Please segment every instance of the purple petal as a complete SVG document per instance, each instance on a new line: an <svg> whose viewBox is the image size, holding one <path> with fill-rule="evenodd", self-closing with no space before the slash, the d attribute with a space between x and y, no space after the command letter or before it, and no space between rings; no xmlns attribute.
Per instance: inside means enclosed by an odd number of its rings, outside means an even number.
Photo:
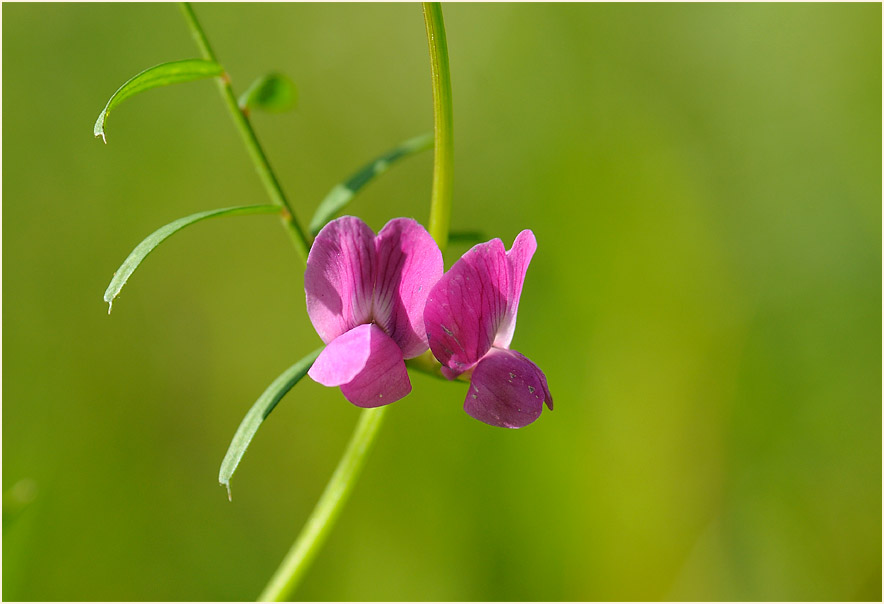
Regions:
<svg viewBox="0 0 884 604"><path fill-rule="evenodd" d="M544 402L551 411L553 403L544 374L534 363L516 351L495 348L479 362L472 373L470 386L463 409L471 416L490 425L511 428L524 427L534 421L540 416Z"/></svg>
<svg viewBox="0 0 884 604"><path fill-rule="evenodd" d="M467 370L482 358L491 347L507 308L508 264L504 246L498 238L475 246L461 257L431 290L424 313L424 318L430 347L435 357L456 375Z"/></svg>
<svg viewBox="0 0 884 604"><path fill-rule="evenodd" d="M515 329L519 302L526 272L532 258L537 248L536 240L532 231L523 229L516 238L511 249L506 253L508 268L507 311L498 331L493 346L501 348L509 348Z"/></svg>
<svg viewBox="0 0 884 604"><path fill-rule="evenodd" d="M358 218L345 216L328 223L318 234L310 251L304 278L308 314L321 339L327 343L357 326L371 321L371 304L377 263L374 241L375 237L370 228Z"/></svg>
<svg viewBox="0 0 884 604"><path fill-rule="evenodd" d="M428 349L423 313L428 294L443 273L443 258L438 246L426 230L416 221L406 218L399 218L390 221L379 233L375 241L378 267L374 297L374 319L399 346L405 358L412 358L421 354Z"/></svg>
<svg viewBox="0 0 884 604"><path fill-rule="evenodd" d="M363 324L334 339L323 351L316 360L307 375L324 386L340 386L343 394L353 404L362 407L377 407L391 403L404 397L412 390L401 352L397 344L375 324Z"/></svg>

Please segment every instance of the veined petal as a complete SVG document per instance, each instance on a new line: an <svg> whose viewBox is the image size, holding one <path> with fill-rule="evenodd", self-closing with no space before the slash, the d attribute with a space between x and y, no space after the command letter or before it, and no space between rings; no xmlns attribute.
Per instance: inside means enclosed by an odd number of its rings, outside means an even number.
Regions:
<svg viewBox="0 0 884 604"><path fill-rule="evenodd" d="M428 347L423 316L426 301L431 289L443 274L443 258L438 246L423 226L410 218L399 218L389 221L378 234L376 239L377 271L373 302L373 318L401 348L404 358L412 358L423 353Z"/></svg>
<svg viewBox="0 0 884 604"><path fill-rule="evenodd" d="M401 351L397 344L375 324L362 324L335 339L323 350L307 374L318 383L328 386L340 386L343 394L353 404L362 407L377 407L391 403L402 398L412 390Z"/></svg>
<svg viewBox="0 0 884 604"><path fill-rule="evenodd" d="M505 248L499 238L477 245L463 255L437 283L433 288L427 300L424 316L429 345L435 357L456 375L467 370L482 358L491 347L501 323L506 315L509 272Z"/></svg>
<svg viewBox="0 0 884 604"><path fill-rule="evenodd" d="M493 345L500 348L509 348L515 329L519 302L527 269L537 248L536 238L531 230L522 230L516 238L511 248L506 254L508 269L507 307L505 316L499 327Z"/></svg>
<svg viewBox="0 0 884 604"><path fill-rule="evenodd" d="M327 224L318 234L309 253L305 277L307 311L312 323L322 340L327 343L357 326L371 321L371 306L377 265L373 231L360 219L345 215Z"/></svg>
<svg viewBox="0 0 884 604"><path fill-rule="evenodd" d="M520 428L532 423L540 416L544 403L552 411L553 403L544 374L534 363L516 351L495 348L480 361L472 373L470 386L463 409L474 418L491 425L510 428Z"/></svg>

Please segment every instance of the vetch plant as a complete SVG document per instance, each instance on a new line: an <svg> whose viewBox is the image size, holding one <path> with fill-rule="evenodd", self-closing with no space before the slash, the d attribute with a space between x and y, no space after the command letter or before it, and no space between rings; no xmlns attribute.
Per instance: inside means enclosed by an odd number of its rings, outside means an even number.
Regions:
<svg viewBox="0 0 884 604"><path fill-rule="evenodd" d="M95 123L94 134L107 142L105 130L110 112L126 99L153 88L205 78L214 78L270 199L271 204L230 207L196 213L159 228L136 247L114 275L104 295L109 313L114 299L144 258L170 235L207 218L248 214L278 214L305 266L305 289L308 316L325 346L306 355L275 379L246 413L220 466L219 481L230 491L230 480L260 426L284 396L306 375L325 386L338 387L345 398L363 410L349 444L309 519L259 599L276 602L289 598L330 530L356 479L389 405L411 393L408 369L448 379L471 380L463 408L473 417L491 425L518 428L537 420L544 403L552 410L552 399L544 375L534 363L510 348L525 273L537 246L532 231L521 232L508 253L499 238L474 246L443 275L443 255L449 239L474 242L482 238L474 232L449 234L453 168L453 124L448 52L440 3L422 4L429 48L434 111L434 134L416 137L379 156L329 192L319 205L307 231L302 227L261 146L249 119L251 110L283 111L292 107L298 97L293 83L284 74L272 73L257 79L237 100L229 76L220 65L189 3L180 6L203 56L151 67L130 79L113 94ZM435 150L428 230L411 218L393 218L376 235L359 217L337 217L360 189L402 159L431 147Z"/></svg>

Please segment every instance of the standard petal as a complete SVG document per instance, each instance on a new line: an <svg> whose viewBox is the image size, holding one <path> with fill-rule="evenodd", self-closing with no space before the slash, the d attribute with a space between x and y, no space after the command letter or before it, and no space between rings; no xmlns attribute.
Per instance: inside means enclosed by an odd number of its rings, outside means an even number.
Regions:
<svg viewBox="0 0 884 604"><path fill-rule="evenodd" d="M377 257L377 273L374 294L373 315L375 320L400 347L405 359L421 355L428 347L423 316L426 301L431 289L443 274L443 258L438 246L423 226L412 219L399 218L390 221L379 233L375 241Z"/></svg>
<svg viewBox="0 0 884 604"><path fill-rule="evenodd" d="M540 415L544 403L552 411L553 403L544 374L534 363L516 351L495 348L479 362L472 373L470 386L463 409L471 416L490 425L511 428L523 427L535 421Z"/></svg>
<svg viewBox="0 0 884 604"><path fill-rule="evenodd" d="M375 324L362 324L335 339L322 351L307 374L318 383L328 386L340 386L343 394L352 403L361 407L377 407L391 403L402 398L412 390L401 352L397 344Z"/></svg>
<svg viewBox="0 0 884 604"><path fill-rule="evenodd" d="M507 309L504 318L499 327L493 345L500 348L509 348L515 329L519 302L527 269L537 248L535 236L531 230L522 230L514 241L512 248L506 253L508 270Z"/></svg>
<svg viewBox="0 0 884 604"><path fill-rule="evenodd" d="M467 370L482 358L491 347L499 327L506 314L509 271L505 248L499 238L475 246L460 258L432 289L427 301L424 316L429 345L435 357L456 375Z"/></svg>
<svg viewBox="0 0 884 604"><path fill-rule="evenodd" d="M375 237L370 228L358 218L345 216L328 223L318 234L309 253L305 277L307 312L316 330L323 341L328 343L360 324L371 322L371 302L377 265L374 241Z"/></svg>

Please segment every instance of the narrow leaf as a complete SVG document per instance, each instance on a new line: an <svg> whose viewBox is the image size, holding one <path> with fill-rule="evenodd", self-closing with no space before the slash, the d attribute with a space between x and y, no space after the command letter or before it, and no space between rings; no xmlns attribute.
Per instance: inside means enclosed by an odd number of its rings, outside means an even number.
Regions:
<svg viewBox="0 0 884 604"><path fill-rule="evenodd" d="M241 96L238 102L241 109L246 110L258 109L270 112L283 112L294 108L297 101L297 90L293 82L284 74L272 72L254 81Z"/></svg>
<svg viewBox="0 0 884 604"><path fill-rule="evenodd" d="M337 184L324 198L317 209L310 223L310 231L315 236L322 228L328 222L350 202L359 190L370 182L377 176L383 173L398 160L433 147L433 134L426 134L405 141L395 148L370 162L351 176L345 182Z"/></svg>
<svg viewBox="0 0 884 604"><path fill-rule="evenodd" d="M263 213L278 213L281 209L275 205L251 205L225 208L200 212L174 221L158 229L137 245L114 274L112 279L104 294L104 301L109 304L108 314L110 314L113 301L127 281L129 277L152 250L163 241L176 232L185 227L205 219L214 217Z"/></svg>
<svg viewBox="0 0 884 604"><path fill-rule="evenodd" d="M476 244L487 240L485 236L481 231L452 231L449 235L448 239L449 243L454 244L458 243L467 244Z"/></svg>
<svg viewBox="0 0 884 604"><path fill-rule="evenodd" d="M251 441L262 423L270 414L282 398L309 370L315 360L323 349L319 348L306 356L293 365L274 380L252 406L240 424L234 436L222 462L219 474L219 482L227 488L229 500L231 498L230 485L230 480Z"/></svg>
<svg viewBox="0 0 884 604"><path fill-rule="evenodd" d="M222 75L224 69L216 62L199 59L189 59L157 65L141 72L123 84L111 97L104 109L100 114L94 125L94 136L101 136L106 144L104 128L110 111L127 98L150 89L162 86Z"/></svg>

